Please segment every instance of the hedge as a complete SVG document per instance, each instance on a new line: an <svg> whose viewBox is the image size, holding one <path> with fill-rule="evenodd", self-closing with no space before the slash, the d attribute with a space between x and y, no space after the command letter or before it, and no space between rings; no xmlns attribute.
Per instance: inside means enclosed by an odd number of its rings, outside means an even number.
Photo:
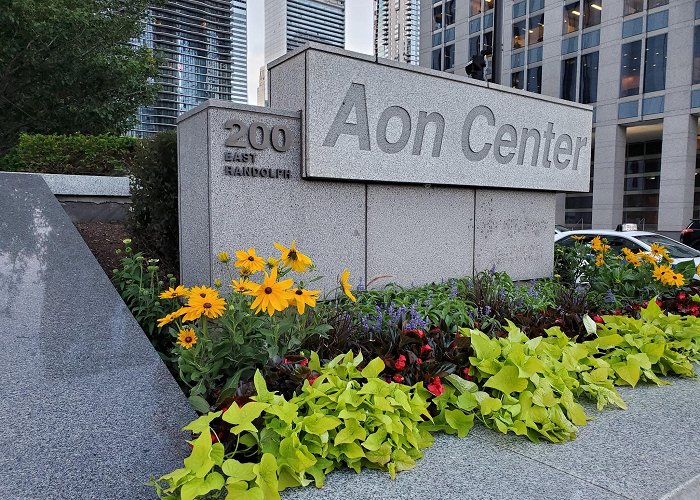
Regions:
<svg viewBox="0 0 700 500"><path fill-rule="evenodd" d="M23 172L71 174L106 175L112 176L127 175L131 170L134 164L137 146L142 141L138 138L108 135L97 135L93 136L80 134L62 135L22 134L17 145L11 152L0 159L0 169Z"/></svg>

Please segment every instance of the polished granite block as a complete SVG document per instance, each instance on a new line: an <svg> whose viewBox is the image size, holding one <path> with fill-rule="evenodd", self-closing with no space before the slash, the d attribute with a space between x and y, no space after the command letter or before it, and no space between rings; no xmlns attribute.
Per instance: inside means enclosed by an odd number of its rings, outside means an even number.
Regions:
<svg viewBox="0 0 700 500"><path fill-rule="evenodd" d="M153 498L153 490L145 485L151 475L157 476L181 466L188 450L180 428L196 416L177 385L46 184L40 176L0 173L0 328L2 380L0 387L0 417L5 425L0 437L1 499L68 498L130 499Z"/></svg>

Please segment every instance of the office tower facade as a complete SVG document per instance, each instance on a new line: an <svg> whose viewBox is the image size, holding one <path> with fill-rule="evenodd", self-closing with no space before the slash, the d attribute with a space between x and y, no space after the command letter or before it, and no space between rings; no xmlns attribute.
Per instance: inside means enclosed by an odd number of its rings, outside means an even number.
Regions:
<svg viewBox="0 0 700 500"><path fill-rule="evenodd" d="M159 132L175 129L176 117L208 99L219 99L247 103L247 23L246 0L168 0L150 7L150 15L142 37L137 41L153 49L162 59L157 80L161 88L153 105L138 109L138 122L131 134L140 137L147 137Z"/></svg>
<svg viewBox="0 0 700 500"><path fill-rule="evenodd" d="M345 0L265 0L265 60L266 64L308 41L313 41L343 48L345 44Z"/></svg>
<svg viewBox="0 0 700 500"><path fill-rule="evenodd" d="M375 0L374 7L374 47L376 56L410 64L418 65L420 49L420 0Z"/></svg>
<svg viewBox="0 0 700 500"><path fill-rule="evenodd" d="M700 113L700 0L472 0L457 2L450 0L421 0L421 65L463 75L466 64L484 43L493 42L494 71L491 80L506 86L591 105L594 119L594 144L590 193L558 195L557 222L578 228L614 228L621 223L637 223L640 228L665 232L675 237L691 218L700 218L700 162L698 158L698 117Z"/></svg>

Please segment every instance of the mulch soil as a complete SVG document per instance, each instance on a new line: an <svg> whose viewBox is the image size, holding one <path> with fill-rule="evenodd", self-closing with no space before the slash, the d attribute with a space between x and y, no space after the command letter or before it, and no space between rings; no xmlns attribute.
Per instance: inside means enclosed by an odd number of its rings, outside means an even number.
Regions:
<svg viewBox="0 0 700 500"><path fill-rule="evenodd" d="M120 256L115 253L116 248L123 248L123 240L130 237L124 224L120 223L89 222L75 224L77 229L107 275L111 278L113 274L113 269L120 267Z"/></svg>

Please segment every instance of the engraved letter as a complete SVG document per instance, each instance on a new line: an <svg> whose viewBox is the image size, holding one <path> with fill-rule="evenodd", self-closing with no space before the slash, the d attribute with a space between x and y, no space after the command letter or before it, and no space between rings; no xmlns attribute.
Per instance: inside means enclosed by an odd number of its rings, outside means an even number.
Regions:
<svg viewBox="0 0 700 500"><path fill-rule="evenodd" d="M440 113L434 112L429 114L424 111L420 111L418 116L416 133L412 153L414 155L420 155L421 153L424 137L425 126L430 123L435 123L435 133L433 139L432 157L439 157L441 152L441 148L443 140L445 125L445 119Z"/></svg>
<svg viewBox="0 0 700 500"><path fill-rule="evenodd" d="M390 154L397 153L404 149L410 138L411 128L411 119L409 114L404 108L397 106L391 106L384 110L380 116L377 125L377 131L376 138L378 147L384 152ZM397 141L392 143L387 140L387 129L389 121L394 117L399 118L401 122L401 134Z"/></svg>
<svg viewBox="0 0 700 500"><path fill-rule="evenodd" d="M357 136L360 150L370 151L370 143L365 90L365 86L360 84L352 83L341 105L326 137L323 143L324 146L335 147L335 146L340 135L352 135ZM357 123L350 123L347 121L351 112L354 108Z"/></svg>
<svg viewBox="0 0 700 500"><path fill-rule="evenodd" d="M483 160L488 154L492 144L488 142L485 142L481 150L475 151L472 147L470 141L471 129L478 116L482 116L486 118L487 125L491 126L495 126L495 116L490 108L480 105L471 110L467 116L463 127L461 143L464 154L467 159L474 162Z"/></svg>

